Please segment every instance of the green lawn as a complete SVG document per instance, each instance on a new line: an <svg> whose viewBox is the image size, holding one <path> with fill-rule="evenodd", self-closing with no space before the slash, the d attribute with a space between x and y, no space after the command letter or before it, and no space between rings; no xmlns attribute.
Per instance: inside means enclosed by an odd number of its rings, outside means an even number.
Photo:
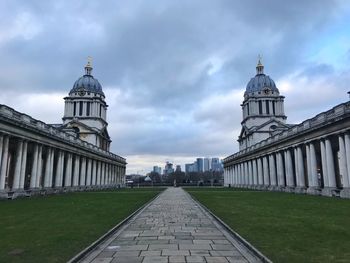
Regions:
<svg viewBox="0 0 350 263"><path fill-rule="evenodd" d="M149 188L143 188L137 189L124 189L116 191L96 192L86 192L57 195L53 195L45 197L36 197L6 201L0 201L0 262L65 262L81 250L90 244L146 202L158 194L163 189Z"/></svg>
<svg viewBox="0 0 350 263"><path fill-rule="evenodd" d="M238 189L218 188L187 188L186 190L218 216L234 230L256 247L274 262L350 262L350 200L274 192L242 191Z"/></svg>

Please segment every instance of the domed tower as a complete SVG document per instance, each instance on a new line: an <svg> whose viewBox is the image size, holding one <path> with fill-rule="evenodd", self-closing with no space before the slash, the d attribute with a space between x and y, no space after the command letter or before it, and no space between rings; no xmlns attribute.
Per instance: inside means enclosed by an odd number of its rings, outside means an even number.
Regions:
<svg viewBox="0 0 350 263"><path fill-rule="evenodd" d="M278 132L286 129L289 127L285 122L287 118L284 113L284 96L281 96L273 80L269 76L264 74L264 67L259 59L256 69L256 75L248 82L244 96L244 100L241 105L243 113L243 119L241 123L242 127L238 140L239 144L239 149L242 150L255 144L265 139Z"/></svg>
<svg viewBox="0 0 350 263"><path fill-rule="evenodd" d="M98 80L91 75L92 69L93 70L90 59L85 67L85 74L76 81L69 93L69 96L64 98L65 102L65 107L63 121L63 129L71 132L75 132L79 138L95 145L105 150L109 151L111 141L107 131L106 111L108 106L105 101L105 96L102 90L102 87Z"/></svg>

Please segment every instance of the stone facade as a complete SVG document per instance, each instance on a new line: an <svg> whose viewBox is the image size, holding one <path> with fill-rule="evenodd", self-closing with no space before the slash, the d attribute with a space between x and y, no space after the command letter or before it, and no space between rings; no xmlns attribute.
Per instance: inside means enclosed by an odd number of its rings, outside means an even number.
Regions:
<svg viewBox="0 0 350 263"><path fill-rule="evenodd" d="M260 60L259 61L256 67L256 75L248 82L241 107L242 107L243 119L241 123L242 127L238 140L239 144L239 149L242 150L270 137L273 133L288 129L290 125L285 124L286 118L284 111L284 96L281 96L273 80L269 76L264 74L264 67Z"/></svg>
<svg viewBox="0 0 350 263"><path fill-rule="evenodd" d="M79 191L96 189L122 187L125 183L126 160L123 158L108 151L110 142L109 136L105 136L106 142L103 146L95 141L84 140L80 139L85 133L77 132L66 125L50 125L19 112L5 105L0 105L0 198L14 198L18 196L29 196L35 194L42 194L71 191ZM97 113L101 118L96 118L96 122L101 124L102 129L98 129L94 123L90 126L82 120L73 118L65 123L71 125L75 122L102 137L107 125L105 111ZM66 118L70 109L70 104L66 103L65 112ZM104 100L92 98L102 104L105 104ZM96 112L92 106L91 113Z"/></svg>
<svg viewBox="0 0 350 263"><path fill-rule="evenodd" d="M328 111L322 113L297 125L289 125L284 123L285 117L283 107L283 99L273 81L262 73L263 67L260 60L257 67L257 75L248 83L242 108L243 112L242 131L239 138L240 151L224 159L224 186L303 193L350 198L350 102L338 105ZM263 101L258 108L258 101ZM267 107L271 108L267 115ZM271 106L274 102L276 107Z"/></svg>
<svg viewBox="0 0 350 263"><path fill-rule="evenodd" d="M64 98L65 102L64 115L62 119L64 124L58 128L60 128L68 132L75 133L77 137L109 152L111 141L107 129L108 124L107 121L107 109L108 105L105 101L105 95L102 89L102 87L98 80L92 76L92 70L93 70L90 60L85 67L85 74L76 81L70 91L68 96Z"/></svg>

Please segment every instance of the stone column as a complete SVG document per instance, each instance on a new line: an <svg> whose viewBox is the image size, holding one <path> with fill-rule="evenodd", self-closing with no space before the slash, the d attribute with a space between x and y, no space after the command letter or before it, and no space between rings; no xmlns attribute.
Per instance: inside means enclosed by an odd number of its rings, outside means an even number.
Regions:
<svg viewBox="0 0 350 263"><path fill-rule="evenodd" d="M260 157L257 160L257 166L258 180L258 184L259 186L263 186L263 172L262 161Z"/></svg>
<svg viewBox="0 0 350 263"><path fill-rule="evenodd" d="M265 155L263 158L263 174L264 182L264 186L267 187L270 185L269 174L269 170L267 157Z"/></svg>
<svg viewBox="0 0 350 263"><path fill-rule="evenodd" d="M105 185L109 185L109 164L107 163L105 163Z"/></svg>
<svg viewBox="0 0 350 263"><path fill-rule="evenodd" d="M230 183L230 169L228 166L226 173L226 184L229 185Z"/></svg>
<svg viewBox="0 0 350 263"><path fill-rule="evenodd" d="M61 166L62 160L62 153L59 149L58 151L57 163L56 168L56 175L54 185L55 188L61 187L62 186L61 182L62 164Z"/></svg>
<svg viewBox="0 0 350 263"><path fill-rule="evenodd" d="M248 167L248 163L246 162L244 162L244 182L245 186L249 186L249 176Z"/></svg>
<svg viewBox="0 0 350 263"><path fill-rule="evenodd" d="M296 173L296 186L300 189L298 190L303 192L303 189L305 189L305 181L304 164L302 150L301 146L298 146L294 148L295 165Z"/></svg>
<svg viewBox="0 0 350 263"><path fill-rule="evenodd" d="M269 156L270 178L270 184L272 187L277 185L276 172L275 162L273 154L270 154Z"/></svg>
<svg viewBox="0 0 350 263"><path fill-rule="evenodd" d="M104 163L104 175L105 173L104 178L104 182L106 183L104 183L107 187L109 184L109 165L108 163Z"/></svg>
<svg viewBox="0 0 350 263"><path fill-rule="evenodd" d="M83 114L81 115L86 116L86 110L87 104L84 100L83 102L80 103L83 103Z"/></svg>
<svg viewBox="0 0 350 263"><path fill-rule="evenodd" d="M53 183L53 175L54 163L55 149L53 148L51 148L51 152L50 165L50 178L49 183L50 181L50 186L48 187L52 187Z"/></svg>
<svg viewBox="0 0 350 263"><path fill-rule="evenodd" d="M86 185L90 186L91 185L92 167L92 161L89 157L87 167L87 176Z"/></svg>
<svg viewBox="0 0 350 263"><path fill-rule="evenodd" d="M350 186L350 136L348 132L347 133L346 132L344 136L345 146L346 154L347 158L346 159L347 168L348 180Z"/></svg>
<svg viewBox="0 0 350 263"><path fill-rule="evenodd" d="M322 168L322 172L324 184L324 187L329 187L329 182L327 170L326 150L325 145L325 141L322 139L320 142L321 154Z"/></svg>
<svg viewBox="0 0 350 263"><path fill-rule="evenodd" d="M274 113L273 111L273 107L272 103L274 102L270 101L269 101L268 105L269 103L269 110L271 115L275 114Z"/></svg>
<svg viewBox="0 0 350 263"><path fill-rule="evenodd" d="M107 168L108 180L108 185L112 184L111 183L111 165L109 164L107 164Z"/></svg>
<svg viewBox="0 0 350 263"><path fill-rule="evenodd" d="M233 172L234 176L234 186L238 185L238 175L235 168L235 165L232 165Z"/></svg>
<svg viewBox="0 0 350 263"><path fill-rule="evenodd" d="M343 189L340 194L341 197L350 198L350 137L348 132L347 131L344 135L344 146L346 157L347 158L343 158L345 161L346 170L347 178L343 178ZM340 154L341 156L341 153Z"/></svg>
<svg viewBox="0 0 350 263"><path fill-rule="evenodd" d="M318 189L319 185L318 178L317 166L316 153L315 148L313 143L310 143L309 146L310 164L310 165L311 185L308 185L315 188L316 186Z"/></svg>
<svg viewBox="0 0 350 263"><path fill-rule="evenodd" d="M290 150L288 149L286 149L285 152L285 165L286 181L287 181L286 183L289 188L290 189L295 187L294 176L293 164Z"/></svg>
<svg viewBox="0 0 350 263"><path fill-rule="evenodd" d="M230 178L231 180L230 175L231 177L231 171L230 166L227 171L227 176L226 174L227 178L226 177L227 181L227 184L230 184L231 182Z"/></svg>
<svg viewBox="0 0 350 263"><path fill-rule="evenodd" d="M112 177L112 165L111 164L107 164L108 166L108 171L109 177L108 175L109 179L109 184L110 186L113 182Z"/></svg>
<svg viewBox="0 0 350 263"><path fill-rule="evenodd" d="M277 170L278 184L279 188L284 188L285 186L285 179L284 174L283 159L281 152L277 152L276 155Z"/></svg>
<svg viewBox="0 0 350 263"><path fill-rule="evenodd" d="M16 155L15 170L14 174L14 178L13 182L12 189L18 189L20 185L21 169L22 160L23 154L23 141L20 139L17 144Z"/></svg>
<svg viewBox="0 0 350 263"><path fill-rule="evenodd" d="M31 172L30 187L32 189L36 187L36 183L38 174L37 171L38 167L38 163L39 145L37 144L35 144L34 147L33 155L32 168Z"/></svg>
<svg viewBox="0 0 350 263"><path fill-rule="evenodd" d="M73 163L72 153L67 153L67 160L65 172L65 179L64 186L67 187L71 187L72 181L72 161Z"/></svg>
<svg viewBox="0 0 350 263"><path fill-rule="evenodd" d="M333 153L330 140L327 138L325 141L326 154L327 166L327 170L329 182L329 187L331 187L335 188L336 186L336 182L334 164Z"/></svg>
<svg viewBox="0 0 350 263"><path fill-rule="evenodd" d="M49 169L50 163L50 158L51 150L48 146L46 153L45 164L44 182L44 186L46 189L49 185L49 173L50 167Z"/></svg>
<svg viewBox="0 0 350 263"><path fill-rule="evenodd" d="M99 187L101 184L101 163L100 161L96 161L97 163L97 178L96 183Z"/></svg>
<svg viewBox="0 0 350 263"><path fill-rule="evenodd" d="M116 172L116 184L117 186L120 182L120 181L119 166L117 165L115 166Z"/></svg>
<svg viewBox="0 0 350 263"><path fill-rule="evenodd" d="M60 170L59 186L59 187L63 187L63 179L64 175L65 161L65 152L63 151L61 151L61 155Z"/></svg>
<svg viewBox="0 0 350 263"><path fill-rule="evenodd" d="M111 173L112 181L112 185L115 185L116 183L116 182L115 175L116 177L115 171L115 167L112 163L111 165Z"/></svg>
<svg viewBox="0 0 350 263"><path fill-rule="evenodd" d="M86 159L85 157L81 157L81 165L80 180L80 186L85 186L86 184Z"/></svg>
<svg viewBox="0 0 350 263"><path fill-rule="evenodd" d="M116 185L117 181L117 175L116 166L112 164L112 179L113 185Z"/></svg>
<svg viewBox="0 0 350 263"><path fill-rule="evenodd" d="M235 165L231 166L233 167L234 177L234 185L237 186L238 184L238 179L239 181L238 176Z"/></svg>
<svg viewBox="0 0 350 263"><path fill-rule="evenodd" d="M75 156L74 170L73 177L73 186L78 186L79 184L80 168L80 156L76 155Z"/></svg>
<svg viewBox="0 0 350 263"><path fill-rule="evenodd" d="M20 189L24 189L24 185L25 181L26 173L27 157L28 143L27 141L23 141L23 147L21 169L20 185L19 187Z"/></svg>
<svg viewBox="0 0 350 263"><path fill-rule="evenodd" d="M342 179L342 184L344 188L348 188L349 187L349 183L347 169L347 153L345 147L345 142L342 134L338 136L339 144L339 169L340 175Z"/></svg>
<svg viewBox="0 0 350 263"><path fill-rule="evenodd" d="M257 161L255 158L252 162L253 168L253 185L256 186L258 185L258 181L257 168Z"/></svg>
<svg viewBox="0 0 350 263"><path fill-rule="evenodd" d="M35 185L36 188L41 188L42 186L42 172L43 168L42 157L43 146L41 145L39 145L38 150L38 158L37 173Z"/></svg>
<svg viewBox="0 0 350 263"><path fill-rule="evenodd" d="M239 173L237 167L239 166L235 165L234 166L234 170L236 177L236 186L239 186L240 184L240 180Z"/></svg>
<svg viewBox="0 0 350 263"><path fill-rule="evenodd" d="M3 149L4 143L3 145L4 139L4 137L1 133L0 136L0 168L1 166L2 155Z"/></svg>
<svg viewBox="0 0 350 263"><path fill-rule="evenodd" d="M9 142L9 138L8 136L4 136L2 150L1 162L0 179L0 190L4 190L5 188L5 180L7 172L8 164L8 154Z"/></svg>
<svg viewBox="0 0 350 263"><path fill-rule="evenodd" d="M244 176L243 165L241 162L239 165L239 175L241 179L241 187L245 186L244 185Z"/></svg>
<svg viewBox="0 0 350 263"><path fill-rule="evenodd" d="M253 182L252 178L253 180L252 169L252 165L251 161L249 161L247 162L248 168L248 184L250 188L253 184Z"/></svg>
<svg viewBox="0 0 350 263"><path fill-rule="evenodd" d="M92 169L92 185L94 185L95 187L96 183L96 168L97 164L96 160L93 160Z"/></svg>
<svg viewBox="0 0 350 263"><path fill-rule="evenodd" d="M105 163L101 161L101 185L104 186L105 184Z"/></svg>
<svg viewBox="0 0 350 263"><path fill-rule="evenodd" d="M233 167L233 165L230 166L231 174L231 178L230 182L231 186L235 185L236 181L235 179L235 175Z"/></svg>

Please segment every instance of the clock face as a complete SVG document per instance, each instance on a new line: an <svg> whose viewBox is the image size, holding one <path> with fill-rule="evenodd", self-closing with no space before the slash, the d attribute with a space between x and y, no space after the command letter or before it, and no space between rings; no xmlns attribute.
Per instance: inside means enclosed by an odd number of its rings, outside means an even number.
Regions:
<svg viewBox="0 0 350 263"><path fill-rule="evenodd" d="M266 88L265 90L264 88L264 94L268 95L270 93L270 89Z"/></svg>
<svg viewBox="0 0 350 263"><path fill-rule="evenodd" d="M83 89L79 89L78 92L78 93L80 96L84 96L86 93L87 92Z"/></svg>

